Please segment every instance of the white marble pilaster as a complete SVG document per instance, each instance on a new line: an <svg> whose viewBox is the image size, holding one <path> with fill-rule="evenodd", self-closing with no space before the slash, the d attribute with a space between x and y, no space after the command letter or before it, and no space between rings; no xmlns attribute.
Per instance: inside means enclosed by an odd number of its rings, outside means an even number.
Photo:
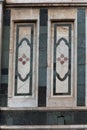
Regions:
<svg viewBox="0 0 87 130"><path fill-rule="evenodd" d="M53 8L48 10L48 41L47 50L48 48L47 53L47 66L48 64L47 69L47 107L63 107L65 108L74 106L73 107L77 106L76 105L77 89L77 72L76 74L77 70L77 10L74 8L70 9L70 8L63 9L65 8L61 8L61 10L59 9L55 9ZM53 62L54 64L53 60L53 56L54 54L53 50L54 46L53 47L54 43L54 28L53 30L55 22L50 22L53 20L57 21L56 23L58 22L60 25L60 21L59 23L60 19L62 23L63 20L63 24L67 24L66 19L71 25L72 23L72 30L71 30L72 32L71 49L72 47L71 52L71 95L62 95L64 96L60 95L53 95ZM61 93L60 90L59 90L56 91ZM66 90L62 89L62 90L66 91L67 89ZM60 87L57 85L59 89ZM71 22L69 21L74 20ZM64 86L63 84L62 86ZM67 84L66 85L67 87Z"/></svg>

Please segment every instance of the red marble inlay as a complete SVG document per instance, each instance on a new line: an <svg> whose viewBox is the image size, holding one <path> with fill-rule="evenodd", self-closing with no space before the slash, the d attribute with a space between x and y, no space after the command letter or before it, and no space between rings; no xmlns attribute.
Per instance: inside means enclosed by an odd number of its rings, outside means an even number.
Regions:
<svg viewBox="0 0 87 130"><path fill-rule="evenodd" d="M65 64L64 63L63 59L62 61L60 61L61 64Z"/></svg>
<svg viewBox="0 0 87 130"><path fill-rule="evenodd" d="M66 57L64 57L64 61L67 61L69 59Z"/></svg>
<svg viewBox="0 0 87 130"><path fill-rule="evenodd" d="M22 64L25 65L26 63L26 61L23 61Z"/></svg>
<svg viewBox="0 0 87 130"><path fill-rule="evenodd" d="M24 53L18 60L20 62L24 65L30 60Z"/></svg>
<svg viewBox="0 0 87 130"><path fill-rule="evenodd" d="M61 54L60 57L57 58L57 62L58 60L61 64L62 65L69 60L68 59L68 58L63 55L65 54Z"/></svg>
<svg viewBox="0 0 87 130"><path fill-rule="evenodd" d="M24 59L20 58L19 57L19 61L22 61Z"/></svg>

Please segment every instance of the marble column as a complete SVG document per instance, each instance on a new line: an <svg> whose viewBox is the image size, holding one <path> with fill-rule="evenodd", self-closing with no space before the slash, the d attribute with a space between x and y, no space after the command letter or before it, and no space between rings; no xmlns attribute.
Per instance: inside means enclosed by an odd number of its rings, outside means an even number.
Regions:
<svg viewBox="0 0 87 130"><path fill-rule="evenodd" d="M2 42L2 24L3 16L2 18L3 14L3 1L5 0L0 0L0 84L1 82L1 54Z"/></svg>

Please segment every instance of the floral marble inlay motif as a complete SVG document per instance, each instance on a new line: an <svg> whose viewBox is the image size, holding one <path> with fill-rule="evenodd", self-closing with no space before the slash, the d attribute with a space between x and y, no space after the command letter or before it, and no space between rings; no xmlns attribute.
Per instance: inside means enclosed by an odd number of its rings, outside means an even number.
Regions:
<svg viewBox="0 0 87 130"><path fill-rule="evenodd" d="M61 54L60 57L56 58L58 59L56 60L60 62L60 64L63 64L68 61L68 58L63 55L65 54Z"/></svg>
<svg viewBox="0 0 87 130"><path fill-rule="evenodd" d="M30 60L24 53L18 60L20 61L18 62L20 62L24 65Z"/></svg>

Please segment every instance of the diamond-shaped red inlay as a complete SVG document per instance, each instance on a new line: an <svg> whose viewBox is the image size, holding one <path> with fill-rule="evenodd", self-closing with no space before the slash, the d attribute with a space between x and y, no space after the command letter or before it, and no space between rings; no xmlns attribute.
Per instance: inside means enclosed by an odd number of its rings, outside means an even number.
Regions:
<svg viewBox="0 0 87 130"><path fill-rule="evenodd" d="M68 58L63 55L65 54L61 54L60 57L57 58L57 62L58 61L62 64L63 64L68 61Z"/></svg>
<svg viewBox="0 0 87 130"><path fill-rule="evenodd" d="M30 60L24 53L18 60L24 65Z"/></svg>
<svg viewBox="0 0 87 130"><path fill-rule="evenodd" d="M67 61L69 59L66 57L64 57L64 61Z"/></svg>
<svg viewBox="0 0 87 130"><path fill-rule="evenodd" d="M24 59L20 58L19 57L19 61L22 61Z"/></svg>
<svg viewBox="0 0 87 130"><path fill-rule="evenodd" d="M23 61L22 64L25 65L26 63L26 61Z"/></svg>
<svg viewBox="0 0 87 130"><path fill-rule="evenodd" d="M60 61L61 64L65 64L64 63L63 59L62 61Z"/></svg>

